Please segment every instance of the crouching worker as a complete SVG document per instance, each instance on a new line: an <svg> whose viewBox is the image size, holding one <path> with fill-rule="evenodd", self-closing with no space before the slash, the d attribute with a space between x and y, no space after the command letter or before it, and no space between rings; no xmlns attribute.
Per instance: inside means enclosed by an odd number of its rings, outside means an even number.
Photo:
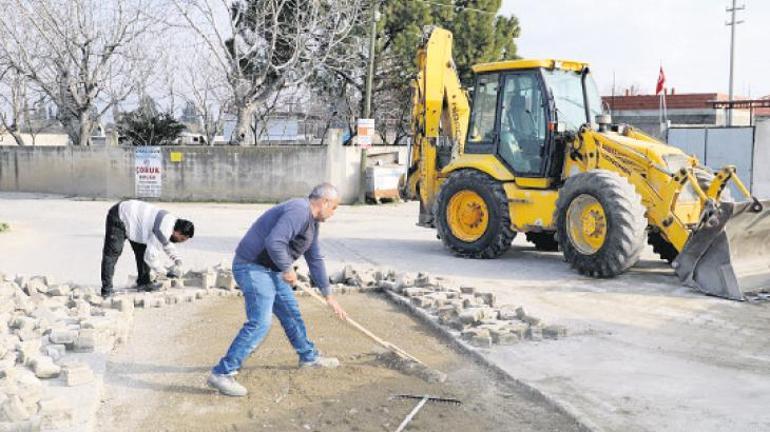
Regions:
<svg viewBox="0 0 770 432"><path fill-rule="evenodd" d="M233 275L243 294L247 320L234 339L225 355L213 369L208 379L208 385L229 396L246 396L247 390L233 378L245 359L254 351L267 335L274 313L280 322L286 335L299 356L299 367L326 367L331 368L339 366L339 361L332 357L322 357L308 338L306 328L291 286L297 283L297 276L293 269L293 262L303 255L308 265L312 279L325 297L328 304L340 319L346 319L346 313L331 294L325 264L319 248L319 222L324 222L333 215L339 203L339 196L335 187L327 183L315 187L308 198L291 199L270 209L257 219L244 236L237 247L233 263Z"/></svg>
<svg viewBox="0 0 770 432"><path fill-rule="evenodd" d="M151 282L151 269L160 274L166 274L170 277L181 277L182 260L177 254L174 244L184 242L194 236L194 226L192 222L174 217L166 211L144 202L136 200L120 201L109 209L106 220L106 230L101 263L101 296L106 297L113 293L113 278L115 265L122 252L125 240L128 239L134 252L138 274L137 283L137 290L151 291L158 290L162 284ZM168 270L163 264L161 252L165 253L174 263Z"/></svg>

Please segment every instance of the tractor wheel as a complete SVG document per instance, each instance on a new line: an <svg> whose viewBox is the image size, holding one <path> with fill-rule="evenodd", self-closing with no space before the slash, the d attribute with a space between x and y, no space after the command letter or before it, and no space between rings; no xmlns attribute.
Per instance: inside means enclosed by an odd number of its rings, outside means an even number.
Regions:
<svg viewBox="0 0 770 432"><path fill-rule="evenodd" d="M648 232L647 243L651 245L654 252L662 259L666 261L670 264L678 256L678 252L674 246L667 240L663 236L657 229L650 229Z"/></svg>
<svg viewBox="0 0 770 432"><path fill-rule="evenodd" d="M536 250L541 251L558 251L559 245L554 232L527 232L526 235L526 239L530 242L534 244Z"/></svg>
<svg viewBox="0 0 770 432"><path fill-rule="evenodd" d="M566 261L581 274L597 277L613 277L625 271L636 263L644 247L647 223L645 216L645 208L634 188L626 179L613 172L602 170L593 170L569 177L559 192L557 203L557 222L558 236Z"/></svg>
<svg viewBox="0 0 770 432"><path fill-rule="evenodd" d="M439 236L445 246L458 256L472 258L495 258L507 251L516 233L512 230L507 198L501 183L478 171L472 170L461 170L451 174L441 187L436 200L434 216Z"/></svg>

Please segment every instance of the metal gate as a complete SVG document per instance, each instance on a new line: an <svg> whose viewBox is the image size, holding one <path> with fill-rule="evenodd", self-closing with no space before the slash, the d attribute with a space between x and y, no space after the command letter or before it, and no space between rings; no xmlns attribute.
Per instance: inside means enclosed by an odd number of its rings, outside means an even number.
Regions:
<svg viewBox="0 0 770 432"><path fill-rule="evenodd" d="M755 129L751 126L748 127L677 127L668 129L668 143L681 149L686 153L695 156L705 165L715 170L727 165L735 165L739 176L750 190L753 190L753 164ZM742 197L741 193L730 183L732 196L736 198Z"/></svg>

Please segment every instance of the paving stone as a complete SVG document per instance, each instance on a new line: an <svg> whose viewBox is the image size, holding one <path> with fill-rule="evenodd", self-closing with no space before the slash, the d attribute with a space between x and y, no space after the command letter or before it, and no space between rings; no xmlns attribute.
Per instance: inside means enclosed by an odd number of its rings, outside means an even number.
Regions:
<svg viewBox="0 0 770 432"><path fill-rule="evenodd" d="M51 296L66 296L71 292L71 288L69 284L57 284L49 286L49 290L48 290L47 294Z"/></svg>
<svg viewBox="0 0 770 432"><path fill-rule="evenodd" d="M428 287L432 286L434 282L431 277L427 274L423 273L418 273L418 274L414 281L414 285L417 287Z"/></svg>
<svg viewBox="0 0 770 432"><path fill-rule="evenodd" d="M19 360L22 364L27 365L33 358L38 356L41 352L41 339L33 339L31 340L23 341L18 343L16 350L19 355Z"/></svg>
<svg viewBox="0 0 770 432"><path fill-rule="evenodd" d="M66 346L62 344L50 344L52 345L47 345L43 347L43 351L46 355L50 357L55 361L61 359L66 353Z"/></svg>
<svg viewBox="0 0 770 432"><path fill-rule="evenodd" d="M542 327L535 325L530 325L527 330L526 335L525 335L527 339L534 341L540 341L544 338L543 337Z"/></svg>
<svg viewBox="0 0 770 432"><path fill-rule="evenodd" d="M463 294L473 294L475 293L475 289L474 287L466 286L461 286L460 288L460 292Z"/></svg>
<svg viewBox="0 0 770 432"><path fill-rule="evenodd" d="M94 379L94 375L92 370L86 364L80 363L71 363L63 367L65 381L66 385L71 387L91 383Z"/></svg>
<svg viewBox="0 0 770 432"><path fill-rule="evenodd" d="M379 282L379 287L384 290L391 291L396 291L397 286L397 282L388 280L383 280Z"/></svg>
<svg viewBox="0 0 770 432"><path fill-rule="evenodd" d="M120 297L118 298L113 298L112 303L112 308L119 311L123 313L134 313L134 303L132 299L125 297Z"/></svg>
<svg viewBox="0 0 770 432"><path fill-rule="evenodd" d="M64 329L57 329L51 331L48 336L49 341L54 344L70 344L74 343L77 336L77 331L75 331Z"/></svg>
<svg viewBox="0 0 770 432"><path fill-rule="evenodd" d="M496 338L493 335L493 342L497 344L504 345L510 345L515 344L521 341L521 339L518 335L514 333L509 332L507 333L502 333L498 334Z"/></svg>
<svg viewBox="0 0 770 432"><path fill-rule="evenodd" d="M78 336L72 345L73 352L90 352L94 351L96 344L96 334L95 329L82 329L78 332Z"/></svg>
<svg viewBox="0 0 770 432"><path fill-rule="evenodd" d="M483 312L481 308L468 308L460 312L458 317L461 322L465 324L474 324L480 322L483 317Z"/></svg>
<svg viewBox="0 0 770 432"><path fill-rule="evenodd" d="M73 408L67 400L59 397L43 398L39 403L39 413L42 419L41 427L46 430L55 429L62 429L72 426L73 414Z"/></svg>
<svg viewBox="0 0 770 432"><path fill-rule="evenodd" d="M236 285L234 277L232 273L227 271L221 271L217 273L216 283L216 287L221 289L232 290L236 289Z"/></svg>
<svg viewBox="0 0 770 432"><path fill-rule="evenodd" d="M502 320L513 320L518 318L515 307L510 306L503 306L499 308L499 318Z"/></svg>
<svg viewBox="0 0 770 432"><path fill-rule="evenodd" d="M397 284L395 289L399 292L401 292L406 288L412 287L414 286L414 282L410 276L406 274L401 274L395 279Z"/></svg>
<svg viewBox="0 0 770 432"><path fill-rule="evenodd" d="M203 290L197 290L195 293L195 298L198 299L202 299L207 295L207 291Z"/></svg>
<svg viewBox="0 0 770 432"><path fill-rule="evenodd" d="M544 338L553 339L557 339L562 338L567 336L567 328L563 326L559 325L549 325L542 328L542 334Z"/></svg>
<svg viewBox="0 0 770 432"><path fill-rule="evenodd" d="M527 324L520 321L512 321L514 322L509 322L508 327L510 332L516 335L520 339L524 339L528 330L529 326Z"/></svg>
<svg viewBox="0 0 770 432"><path fill-rule="evenodd" d="M474 295L479 299L481 299L482 303L487 305L491 307L495 307L496 297L494 293L484 292L478 292Z"/></svg>
<svg viewBox="0 0 770 432"><path fill-rule="evenodd" d="M135 308L145 308L145 298L141 296L137 296L133 298Z"/></svg>
<svg viewBox="0 0 770 432"><path fill-rule="evenodd" d="M10 328L13 329L21 329L19 330L28 329L34 329L36 326L37 319L26 316L18 316L11 321Z"/></svg>
<svg viewBox="0 0 770 432"><path fill-rule="evenodd" d="M47 356L42 355L35 358L31 361L31 366L33 371L36 377L42 379L46 379L53 378L59 376L61 371L61 367L55 364L52 358Z"/></svg>
<svg viewBox="0 0 770 432"><path fill-rule="evenodd" d="M32 415L24 406L21 400L17 395L11 395L2 406L3 417L11 422L20 422L29 419Z"/></svg>
<svg viewBox="0 0 770 432"><path fill-rule="evenodd" d="M402 294L407 297L415 297L422 296L426 294L426 292L423 288L409 287L410 288L405 288L402 290Z"/></svg>
<svg viewBox="0 0 770 432"><path fill-rule="evenodd" d="M431 308L435 304L435 300L429 297L425 296L421 296L419 297L412 297L411 300L412 304L420 308L425 309Z"/></svg>

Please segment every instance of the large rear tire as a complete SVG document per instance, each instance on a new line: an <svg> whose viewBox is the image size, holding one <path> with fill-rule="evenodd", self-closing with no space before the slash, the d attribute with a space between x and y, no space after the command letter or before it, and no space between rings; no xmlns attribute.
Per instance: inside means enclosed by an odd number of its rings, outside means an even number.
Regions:
<svg viewBox="0 0 770 432"><path fill-rule="evenodd" d="M593 170L569 177L559 192L557 203L557 229L560 244L567 262L581 274L602 278L613 277L625 271L637 262L645 244L647 221L644 215L645 209L633 186L624 178L613 172L602 170Z"/></svg>
<svg viewBox="0 0 770 432"><path fill-rule="evenodd" d="M436 200L434 216L439 236L445 246L458 256L470 258L496 258L508 250L516 233L512 230L507 197L501 183L483 173L473 170L461 170L452 173L442 185Z"/></svg>

